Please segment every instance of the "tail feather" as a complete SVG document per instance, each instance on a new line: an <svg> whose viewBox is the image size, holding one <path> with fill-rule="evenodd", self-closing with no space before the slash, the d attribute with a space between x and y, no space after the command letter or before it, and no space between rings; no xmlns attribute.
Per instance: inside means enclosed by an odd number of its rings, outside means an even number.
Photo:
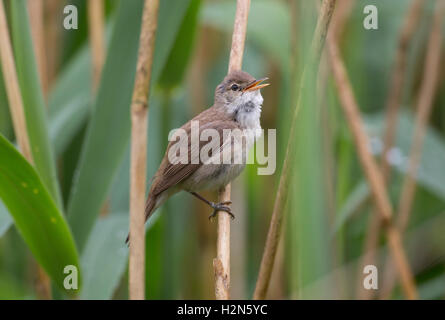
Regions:
<svg viewBox="0 0 445 320"><path fill-rule="evenodd" d="M147 199L145 209L145 223L155 210L156 201L154 197L150 195L149 196ZM130 234L128 233L127 237L125 242L128 247L130 244L129 239L130 241Z"/></svg>

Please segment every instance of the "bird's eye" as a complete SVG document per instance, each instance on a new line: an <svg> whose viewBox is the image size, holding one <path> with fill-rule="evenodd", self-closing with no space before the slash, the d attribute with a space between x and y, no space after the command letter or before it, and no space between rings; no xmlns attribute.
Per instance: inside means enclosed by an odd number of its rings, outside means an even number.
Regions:
<svg viewBox="0 0 445 320"><path fill-rule="evenodd" d="M233 84L231 87L231 90L236 91L240 88L239 87L237 84Z"/></svg>

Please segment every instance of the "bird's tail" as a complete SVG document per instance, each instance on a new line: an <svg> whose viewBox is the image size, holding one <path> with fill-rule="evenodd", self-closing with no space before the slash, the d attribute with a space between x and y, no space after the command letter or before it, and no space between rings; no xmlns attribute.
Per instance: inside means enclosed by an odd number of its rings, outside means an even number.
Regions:
<svg viewBox="0 0 445 320"><path fill-rule="evenodd" d="M150 194L149 195L146 202L145 211L145 223L155 210L156 208L156 202L157 202L154 196ZM128 234L125 242L129 247L130 234Z"/></svg>

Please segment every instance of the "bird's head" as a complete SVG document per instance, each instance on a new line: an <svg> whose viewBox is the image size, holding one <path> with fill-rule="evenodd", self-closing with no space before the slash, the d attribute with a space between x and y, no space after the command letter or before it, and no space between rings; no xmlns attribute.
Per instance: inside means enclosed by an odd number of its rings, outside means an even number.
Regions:
<svg viewBox="0 0 445 320"><path fill-rule="evenodd" d="M224 108L224 110L235 117L237 117L243 114L254 113L259 115L261 111L261 107L263 99L259 90L269 85L263 83L267 78L256 79L249 74L243 71L233 71L226 76L222 82L217 87L215 91L215 105L220 108Z"/></svg>

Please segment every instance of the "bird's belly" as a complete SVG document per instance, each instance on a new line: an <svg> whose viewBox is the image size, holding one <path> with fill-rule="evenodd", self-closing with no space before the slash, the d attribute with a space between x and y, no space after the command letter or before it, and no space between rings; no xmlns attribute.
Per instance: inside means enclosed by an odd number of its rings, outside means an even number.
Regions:
<svg viewBox="0 0 445 320"><path fill-rule="evenodd" d="M240 174L244 168L246 164L206 164L201 166L198 170L187 179L183 183L182 187L186 190L190 191L209 190L216 190L226 185Z"/></svg>
<svg viewBox="0 0 445 320"><path fill-rule="evenodd" d="M210 160L204 164L182 183L181 187L186 190L190 191L209 190L216 190L226 185L240 174L245 167L247 160L249 150L253 145L257 137L256 135L257 131L253 130L249 130L240 136L235 136L230 141L230 143L224 143L218 154L215 154L212 159L217 160L216 163ZM228 163L225 159L229 159Z"/></svg>

